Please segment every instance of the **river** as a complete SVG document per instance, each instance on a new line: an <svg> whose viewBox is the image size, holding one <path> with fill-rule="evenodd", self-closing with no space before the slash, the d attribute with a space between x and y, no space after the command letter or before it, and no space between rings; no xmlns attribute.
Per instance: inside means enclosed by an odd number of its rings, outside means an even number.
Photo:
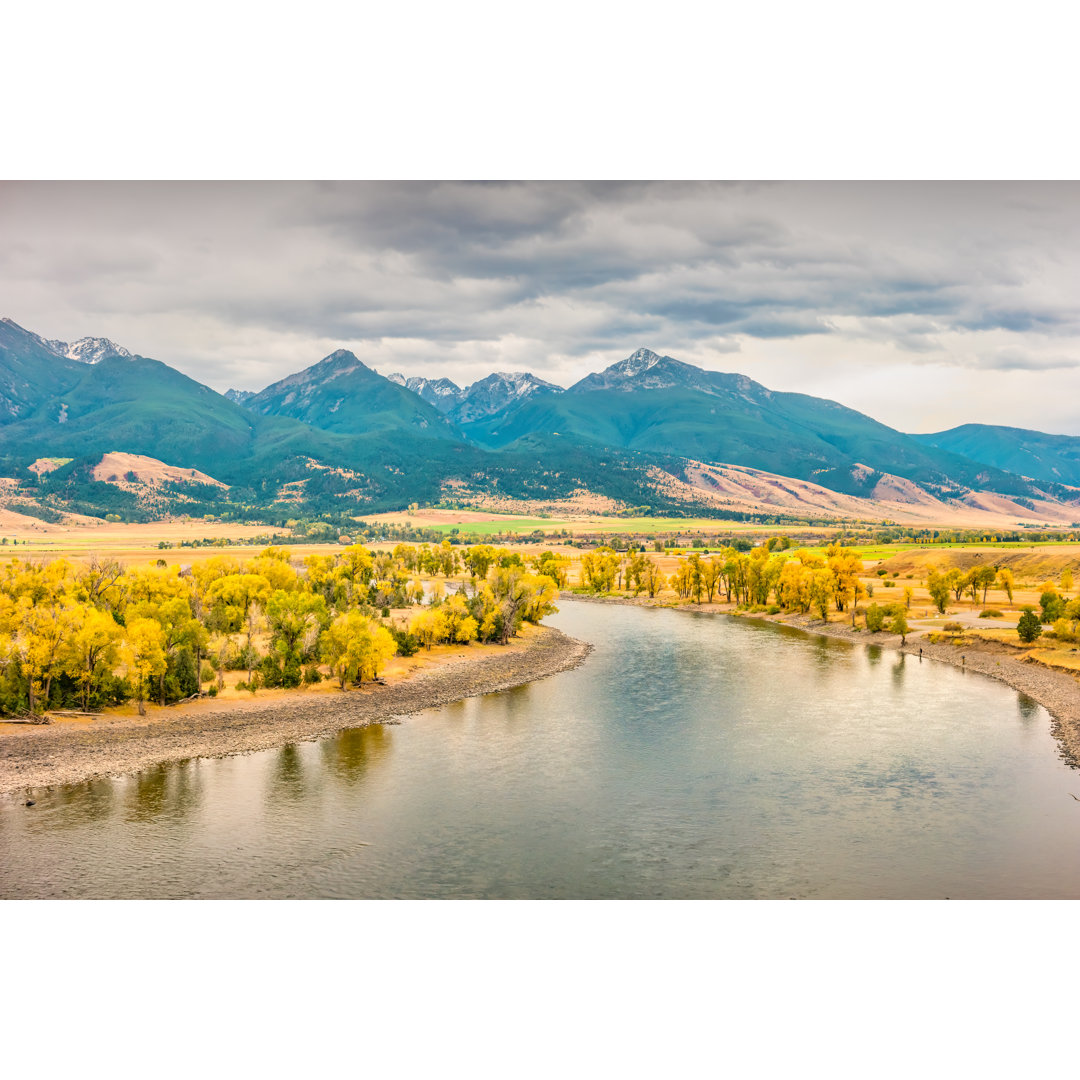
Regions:
<svg viewBox="0 0 1080 1080"><path fill-rule="evenodd" d="M1061 760L1045 709L995 681L885 650L831 640L766 623L669 611L566 602L551 623L597 647L583 667L534 684L420 713L397 724L345 731L333 738L233 758L193 760L121 777L38 791L32 808L15 798L0 799L0 893L1 897L646 898L1080 898L1080 775Z"/></svg>

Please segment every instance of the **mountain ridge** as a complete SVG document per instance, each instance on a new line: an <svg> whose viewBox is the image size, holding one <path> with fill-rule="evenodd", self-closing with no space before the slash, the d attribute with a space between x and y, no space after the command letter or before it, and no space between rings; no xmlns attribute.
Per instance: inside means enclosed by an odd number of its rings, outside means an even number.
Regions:
<svg viewBox="0 0 1080 1080"><path fill-rule="evenodd" d="M0 446L8 475L21 478L36 459L62 456L73 460L36 481L89 507L109 504L87 463L111 452L141 455L217 478L229 488L201 493L213 506L280 507L279 513L353 513L435 501L461 490L507 498L552 501L585 490L632 507L728 513L714 495L725 483L717 469L749 469L888 506L986 504L1007 515L1055 502L1064 520L1076 515L1077 489L1057 482L1034 480L901 433L835 401L770 389L744 375L711 372L643 348L564 390L529 373L493 373L463 389L446 379L443 389L474 394L445 409L424 399L403 375L384 377L343 348L257 392L231 391L224 396L158 361L117 351L90 362L62 355L43 338L7 319L0 321Z"/></svg>
<svg viewBox="0 0 1080 1080"><path fill-rule="evenodd" d="M1054 434L1016 427L970 423L940 432L914 435L918 441L965 456L993 467L1044 482L1080 486L1080 437Z"/></svg>

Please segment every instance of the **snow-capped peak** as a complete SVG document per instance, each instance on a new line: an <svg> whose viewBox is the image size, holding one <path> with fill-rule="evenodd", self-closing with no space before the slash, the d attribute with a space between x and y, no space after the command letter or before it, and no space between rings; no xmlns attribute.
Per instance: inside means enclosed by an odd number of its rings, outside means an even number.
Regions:
<svg viewBox="0 0 1080 1080"><path fill-rule="evenodd" d="M43 339L46 346L59 356L89 364L95 364L108 356L120 356L129 358L133 355L130 351L106 338L88 336L71 343L53 339Z"/></svg>
<svg viewBox="0 0 1080 1080"><path fill-rule="evenodd" d="M521 397L530 395L540 389L549 389L557 392L562 389L528 372L497 372L468 388L470 391L483 385L492 385L501 383L509 397Z"/></svg>
<svg viewBox="0 0 1080 1080"><path fill-rule="evenodd" d="M405 386L407 382L406 377L400 373L390 373L385 377L391 382L400 385Z"/></svg>
<svg viewBox="0 0 1080 1080"><path fill-rule="evenodd" d="M616 371L627 376L636 376L655 366L662 358L654 352L646 348L640 348L624 360L613 366Z"/></svg>

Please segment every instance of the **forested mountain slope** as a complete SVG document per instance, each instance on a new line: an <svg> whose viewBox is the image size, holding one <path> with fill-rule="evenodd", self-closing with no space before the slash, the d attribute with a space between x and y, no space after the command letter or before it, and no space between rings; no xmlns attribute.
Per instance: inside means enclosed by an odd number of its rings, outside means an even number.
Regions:
<svg viewBox="0 0 1080 1080"><path fill-rule="evenodd" d="M1009 495L1034 495L1032 485L1014 475L923 443L836 402L800 394L775 392L744 376L711 372L641 349L627 359L580 381L562 395L531 398L521 405L462 428L476 442L495 449L509 446L525 435L559 433L562 437L646 453L661 452L713 463L738 464L810 481L846 494L870 496L883 473L897 475L938 492L955 487L984 488Z"/></svg>
<svg viewBox="0 0 1080 1080"><path fill-rule="evenodd" d="M946 431L911 436L919 442L965 456L981 463L1048 483L1058 483L1080 486L1080 437L1049 434L1032 430L980 424L967 424Z"/></svg>

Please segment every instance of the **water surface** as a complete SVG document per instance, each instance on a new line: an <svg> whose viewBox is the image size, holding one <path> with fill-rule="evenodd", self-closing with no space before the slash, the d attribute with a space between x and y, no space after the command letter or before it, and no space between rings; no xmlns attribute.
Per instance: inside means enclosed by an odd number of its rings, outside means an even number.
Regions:
<svg viewBox="0 0 1080 1080"><path fill-rule="evenodd" d="M396 725L350 730L326 740L228 759L189 761L123 777L39 791L32 809L15 799L0 800L0 897L638 897L645 898L1080 897L1080 801L1080 775L1061 761L1045 709L992 680L883 650L850 645L767 624L658 610L566 603L552 623L597 645L584 667L525 687L428 711Z"/></svg>

